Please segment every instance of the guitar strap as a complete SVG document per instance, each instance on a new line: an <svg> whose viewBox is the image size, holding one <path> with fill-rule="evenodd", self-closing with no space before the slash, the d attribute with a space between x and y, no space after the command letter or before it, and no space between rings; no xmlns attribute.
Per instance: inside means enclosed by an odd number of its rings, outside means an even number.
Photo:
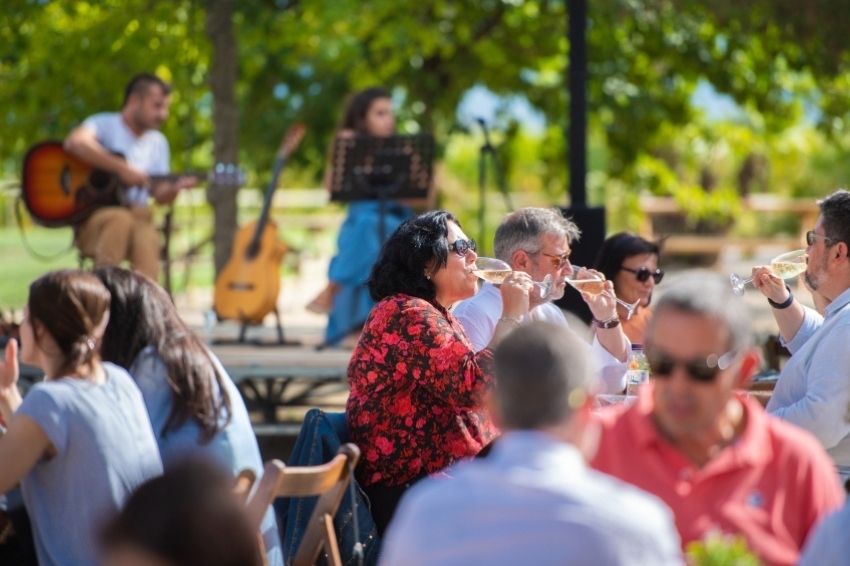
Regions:
<svg viewBox="0 0 850 566"><path fill-rule="evenodd" d="M54 254L47 255L36 252L26 237L21 209L25 205L22 199L19 195L16 200L14 209L16 221L20 232L23 245L31 256L40 261L51 262L64 255L74 248L74 239L73 237L68 247ZM73 233L76 234L76 225Z"/></svg>

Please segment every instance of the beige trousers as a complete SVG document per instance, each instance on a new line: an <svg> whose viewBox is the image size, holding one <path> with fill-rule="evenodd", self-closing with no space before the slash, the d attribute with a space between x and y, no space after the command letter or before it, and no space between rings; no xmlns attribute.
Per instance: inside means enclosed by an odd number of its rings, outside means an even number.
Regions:
<svg viewBox="0 0 850 566"><path fill-rule="evenodd" d="M98 209L79 225L75 238L75 244L82 253L93 258L97 266L108 265L120 266L124 260L128 260L133 268L157 281L158 277L160 250L159 236L152 219L152 211L146 207L129 207L109 206Z"/></svg>

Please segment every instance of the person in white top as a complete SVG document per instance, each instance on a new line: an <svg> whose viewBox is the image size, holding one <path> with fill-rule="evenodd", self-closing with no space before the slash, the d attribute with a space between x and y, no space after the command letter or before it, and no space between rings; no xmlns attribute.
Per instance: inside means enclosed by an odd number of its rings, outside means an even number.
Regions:
<svg viewBox="0 0 850 566"><path fill-rule="evenodd" d="M190 175L173 180L152 182L151 176L168 174L170 165L170 152L167 140L159 130L168 116L172 88L154 74L142 73L132 78L126 88L122 111L95 114L71 131L63 144L66 150L96 168L114 174L125 189L119 197L122 206L104 206L96 209L75 227L75 244L83 254L93 257L96 265L119 265L126 260L136 269L155 280L158 276L160 252L159 238L148 203L150 195L159 205L172 203L179 190L194 185L198 180Z"/></svg>
<svg viewBox="0 0 850 566"><path fill-rule="evenodd" d="M411 488L403 499L384 540L381 564L385 566L492 564L661 566L684 563L671 511L655 497L614 478L590 469L584 460L593 454L598 436L590 418L593 387L593 373L590 358L580 338L561 325L534 322L511 333L495 349L495 387L490 404L490 414L504 432L487 456L449 468L450 479L426 479Z"/></svg>
<svg viewBox="0 0 850 566"><path fill-rule="evenodd" d="M459 303L453 310L453 314L463 327L466 334L476 351L483 349L490 341L498 321L513 319L517 326L535 320L569 327L562 311L550 301L562 298L565 291L567 276L573 273L569 258L571 252L570 244L579 239L579 228L557 210L531 207L518 210L505 216L497 229L494 240L494 251L497 258L509 264L513 270L528 273L533 281L541 281L548 275L552 275L552 286L549 295L543 299L535 292L529 293L530 309L527 315L515 317L503 312L501 297L497 286L484 282L476 295ZM631 344L620 326L614 299L604 295L590 295L583 293L583 297L592 311L597 329L591 347L601 384L600 393L621 393L625 388L626 361L630 352ZM592 270L586 270L586 277L594 275L603 279L604 275ZM607 290L613 294L612 283L606 282Z"/></svg>

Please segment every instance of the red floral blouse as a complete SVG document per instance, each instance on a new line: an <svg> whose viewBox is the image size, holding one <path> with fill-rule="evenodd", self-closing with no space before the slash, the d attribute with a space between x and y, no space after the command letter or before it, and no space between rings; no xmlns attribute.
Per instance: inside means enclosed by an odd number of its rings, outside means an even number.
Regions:
<svg viewBox="0 0 850 566"><path fill-rule="evenodd" d="M346 410L352 440L362 451L360 476L366 486L380 483L385 486L398 486L424 472L433 474L449 466L457 459L474 456L499 433L483 406L483 393L493 383L492 352L488 349L475 353L461 326L448 311L423 299L398 293L384 299L373 308L354 351L348 369L350 392Z"/></svg>

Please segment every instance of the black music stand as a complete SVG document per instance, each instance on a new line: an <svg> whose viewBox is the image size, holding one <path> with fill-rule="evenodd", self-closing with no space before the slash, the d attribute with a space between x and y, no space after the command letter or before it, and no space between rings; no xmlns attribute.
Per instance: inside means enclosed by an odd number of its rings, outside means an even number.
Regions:
<svg viewBox="0 0 850 566"><path fill-rule="evenodd" d="M430 134L398 135L386 137L359 135L347 137L337 137L334 147L330 188L332 201L379 200L379 241L383 243L386 239L385 220L387 199L423 199L427 197L431 182L434 151L434 137Z"/></svg>

